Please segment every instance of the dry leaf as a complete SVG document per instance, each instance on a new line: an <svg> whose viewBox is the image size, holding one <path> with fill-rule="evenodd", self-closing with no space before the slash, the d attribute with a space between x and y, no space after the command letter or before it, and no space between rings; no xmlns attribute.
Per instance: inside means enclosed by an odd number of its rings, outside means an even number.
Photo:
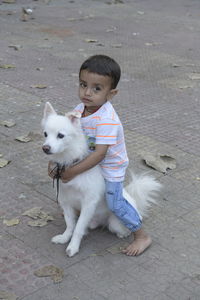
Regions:
<svg viewBox="0 0 200 300"><path fill-rule="evenodd" d="M35 227L42 227L47 225L47 221L46 220L38 219L39 220L30 221L28 222L28 226Z"/></svg>
<svg viewBox="0 0 200 300"><path fill-rule="evenodd" d="M41 207L35 207L26 211L21 215L26 216L28 216L35 220L39 218L40 219L42 219L48 221L52 221L54 220L53 216L52 216L47 213L43 211Z"/></svg>
<svg viewBox="0 0 200 300"><path fill-rule="evenodd" d="M121 48L122 46L122 44L112 44L111 47L117 48Z"/></svg>
<svg viewBox="0 0 200 300"><path fill-rule="evenodd" d="M0 168L2 168L9 164L11 161L3 159L4 158L0 158Z"/></svg>
<svg viewBox="0 0 200 300"><path fill-rule="evenodd" d="M7 47L12 48L17 51L21 48L23 47L20 45L10 45Z"/></svg>
<svg viewBox="0 0 200 300"><path fill-rule="evenodd" d="M77 18L72 18L74 17L71 18L66 19L69 21L80 21L89 19L94 18L94 15L88 15L90 16L85 16Z"/></svg>
<svg viewBox="0 0 200 300"><path fill-rule="evenodd" d="M41 138L41 134L37 132L34 132L30 131L27 135L16 137L15 140L26 143L30 141L37 140Z"/></svg>
<svg viewBox="0 0 200 300"><path fill-rule="evenodd" d="M175 68L181 67L181 65L174 63L171 65L174 69Z"/></svg>
<svg viewBox="0 0 200 300"><path fill-rule="evenodd" d="M20 223L20 219L16 218L12 218L14 219L6 220L7 219L3 220L3 224L4 224L9 227L12 226L18 225Z"/></svg>
<svg viewBox="0 0 200 300"><path fill-rule="evenodd" d="M2 2L4 3L11 4L17 2L14 0L3 0Z"/></svg>
<svg viewBox="0 0 200 300"><path fill-rule="evenodd" d="M58 283L62 281L64 275L64 271L61 269L52 265L48 265L50 266L45 266L39 269L34 272L34 275L38 277L49 277L55 282L53 283Z"/></svg>
<svg viewBox="0 0 200 300"><path fill-rule="evenodd" d="M124 250L128 245L128 243L120 244L122 243L118 244L114 246L107 248L106 251L112 254L117 254L122 252L122 250Z"/></svg>
<svg viewBox="0 0 200 300"><path fill-rule="evenodd" d="M2 64L4 65L0 65L0 68L3 69L7 69L16 68L16 66L11 64Z"/></svg>
<svg viewBox="0 0 200 300"><path fill-rule="evenodd" d="M35 207L31 209L26 211L21 215L26 216L28 216L35 220L33 221L29 221L28 224L29 226L34 227L42 227L47 225L48 223L48 221L52 221L54 220L53 216L52 216L45 212L41 210L43 208L39 207Z"/></svg>
<svg viewBox="0 0 200 300"><path fill-rule="evenodd" d="M200 80L200 73L192 73L194 74L190 74L189 77L191 80Z"/></svg>
<svg viewBox="0 0 200 300"><path fill-rule="evenodd" d="M0 299L7 300L17 300L17 296L15 294L5 291L0 291Z"/></svg>
<svg viewBox="0 0 200 300"><path fill-rule="evenodd" d="M79 76L78 73L71 73L70 75L73 77L78 77Z"/></svg>
<svg viewBox="0 0 200 300"><path fill-rule="evenodd" d="M28 134L24 136L21 136L17 137L14 139L20 142L26 143L32 141L32 137Z"/></svg>
<svg viewBox="0 0 200 300"><path fill-rule="evenodd" d="M95 43L99 41L96 39L85 39L85 42L90 43Z"/></svg>
<svg viewBox="0 0 200 300"><path fill-rule="evenodd" d="M31 88L43 89L47 88L47 85L39 84L35 85L32 85Z"/></svg>
<svg viewBox="0 0 200 300"><path fill-rule="evenodd" d="M32 208L26 211L21 215L26 216L28 216L34 219L40 218L41 214L41 209L43 208L39 207L36 207Z"/></svg>
<svg viewBox="0 0 200 300"><path fill-rule="evenodd" d="M142 15L144 15L144 12L142 11L137 11L137 14Z"/></svg>
<svg viewBox="0 0 200 300"><path fill-rule="evenodd" d="M6 120L4 121L0 121L0 125L7 127L10 127L8 128L15 126L16 124L14 121L10 120Z"/></svg>
<svg viewBox="0 0 200 300"><path fill-rule="evenodd" d="M119 246L112 246L114 247L110 247L106 249L106 251L112 254L116 254L121 253L121 250Z"/></svg>
<svg viewBox="0 0 200 300"><path fill-rule="evenodd" d="M147 165L163 173L165 173L170 169L175 169L176 167L176 160L172 157L168 155L164 155L148 153L144 153L143 152L142 157Z"/></svg>

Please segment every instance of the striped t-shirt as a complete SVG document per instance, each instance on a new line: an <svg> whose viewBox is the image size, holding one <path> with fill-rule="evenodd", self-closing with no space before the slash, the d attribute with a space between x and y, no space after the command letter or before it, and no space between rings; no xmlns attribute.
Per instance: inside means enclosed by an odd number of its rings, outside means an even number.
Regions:
<svg viewBox="0 0 200 300"><path fill-rule="evenodd" d="M124 136L123 128L119 118L112 105L108 100L104 105L103 105L94 113L86 117L81 117L81 123L83 131L88 141L89 149L94 152L95 148L95 144L102 144L109 145L108 150L104 159L99 164L103 173L103 177L109 181L123 181L125 176L125 172L128 165L128 160L125 143ZM84 109L84 104L80 103L74 110L83 113Z"/></svg>

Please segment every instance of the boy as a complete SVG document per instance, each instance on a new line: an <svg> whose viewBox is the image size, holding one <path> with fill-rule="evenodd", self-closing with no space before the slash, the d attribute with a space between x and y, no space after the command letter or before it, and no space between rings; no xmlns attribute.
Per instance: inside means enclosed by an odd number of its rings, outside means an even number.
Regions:
<svg viewBox="0 0 200 300"><path fill-rule="evenodd" d="M122 197L123 183L126 169L128 165L128 160L124 138L123 128L118 116L109 100L113 98L118 92L117 87L121 74L120 66L110 57L103 55L94 55L85 61L80 68L79 77L79 96L82 103L77 106L74 111L80 111L82 115L81 122L84 133L88 138L89 149L91 150L90 155L77 164L64 170L61 174L61 180L66 183L79 174L99 164L106 184L106 200L109 208L121 221L124 225L134 233L134 241L122 252L128 255L135 256L141 254L145 249L149 247L152 242L150 236L145 233L141 227L141 219L136 209L130 205L128 201ZM51 164L49 164L49 174L52 178L54 174L50 174L51 168Z"/></svg>

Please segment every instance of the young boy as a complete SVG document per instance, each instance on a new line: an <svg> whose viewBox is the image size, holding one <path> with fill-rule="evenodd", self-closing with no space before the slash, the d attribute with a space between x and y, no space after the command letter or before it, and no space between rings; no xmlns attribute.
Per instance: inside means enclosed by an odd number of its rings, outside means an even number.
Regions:
<svg viewBox="0 0 200 300"><path fill-rule="evenodd" d="M84 133L88 138L89 147L91 151L88 157L77 164L64 170L61 174L61 180L66 183L79 174L99 164L106 183L106 198L109 209L119 218L124 225L134 233L134 241L122 252L126 254L134 256L141 254L151 243L151 237L145 233L141 227L141 219L136 209L130 205L128 201L122 197L123 183L126 169L128 165L128 160L124 138L123 128L118 116L109 100L110 100L116 95L118 91L116 87L119 81L121 73L120 66L110 57L103 55L95 55L86 60L81 66L79 74L79 96L82 103L77 106L74 111L80 111L82 115L81 122Z"/></svg>

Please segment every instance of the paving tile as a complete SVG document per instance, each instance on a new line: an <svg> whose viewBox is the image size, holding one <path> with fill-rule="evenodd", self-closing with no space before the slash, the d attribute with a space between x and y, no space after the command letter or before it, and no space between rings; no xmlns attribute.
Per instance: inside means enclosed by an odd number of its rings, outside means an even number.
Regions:
<svg viewBox="0 0 200 300"><path fill-rule="evenodd" d="M79 300L89 299L96 300L112 299L129 300L142 300L199 299L199 196L200 192L199 175L200 162L199 153L199 97L200 81L191 77L200 74L199 53L199 1L178 0L173 3L156 0L142 1L59 0L55 1L45 1L19 0L12 4L1 3L0 22L1 30L0 34L1 46L0 65L13 64L16 68L8 69L0 69L0 120L15 120L16 126L9 128L0 125L0 154L11 163L0 170L0 219L1 223L0 244L0 289L5 289L16 294L19 299L32 300L40 298L46 300L60 299ZM72 258L67 257L65 251L66 245L53 245L50 241L52 236L63 231L65 227L62 213L57 204L51 180L47 174L48 157L42 152L43 137L41 125L45 101L50 101L58 112L67 112L79 103L78 94L78 74L80 65L88 56L100 53L110 55L120 63L122 70L119 92L113 100L113 104L123 122L131 169L138 173L149 172L163 184L163 188L157 200L157 205L153 205L144 221L144 229L152 236L153 242L150 248L142 255L136 258L127 257L120 253L112 254L106 250L111 247L117 248L122 244L131 242L133 237L120 240L106 230L98 229L90 232L82 241L80 253ZM146 166L142 160L142 151L157 152L170 155L176 159L177 168L163 174ZM29 218L21 215L24 211L35 206L41 207L52 214L56 219L43 228L33 228L27 225ZM62 283L56 285L48 278L34 278L33 271L39 267L50 263L64 268L64 278ZM34 132L33 141L26 143L16 142L15 137ZM22 7L31 7L33 12L24 23L21 20ZM15 226L7 227L2 220L20 217L20 223ZM85 39L98 39L97 43L87 43ZM38 84L45 85L43 89L36 88ZM126 183L131 179L127 172ZM19 45L17 50L13 49L12 45Z"/></svg>

